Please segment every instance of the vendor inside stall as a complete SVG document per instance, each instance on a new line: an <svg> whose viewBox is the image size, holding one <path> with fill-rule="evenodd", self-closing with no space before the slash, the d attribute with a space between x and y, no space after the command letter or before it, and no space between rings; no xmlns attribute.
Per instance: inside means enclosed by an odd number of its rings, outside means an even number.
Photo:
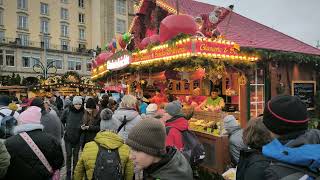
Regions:
<svg viewBox="0 0 320 180"><path fill-rule="evenodd" d="M222 97L218 96L219 90L217 89L213 89L210 94L211 96L206 99L200 106L201 109L207 111L213 111L220 110L225 106L224 99Z"/></svg>

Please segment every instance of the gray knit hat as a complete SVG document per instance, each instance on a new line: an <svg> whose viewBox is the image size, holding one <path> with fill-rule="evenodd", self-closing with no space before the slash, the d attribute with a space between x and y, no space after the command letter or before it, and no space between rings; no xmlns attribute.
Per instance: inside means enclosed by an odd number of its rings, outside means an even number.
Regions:
<svg viewBox="0 0 320 180"><path fill-rule="evenodd" d="M126 141L126 144L135 150L140 151L141 151L150 155L156 156L160 157L166 154L165 141L166 137L166 133L164 125L158 120L157 120L153 118L147 118L139 121L130 131L128 135L128 137Z"/></svg>
<svg viewBox="0 0 320 180"><path fill-rule="evenodd" d="M100 114L101 119L100 124L100 130L104 130L117 131L118 127L120 126L120 122L117 120L112 118L113 113L110 109L106 108L102 110Z"/></svg>
<svg viewBox="0 0 320 180"><path fill-rule="evenodd" d="M174 116L182 114L182 106L180 102L178 101L174 101L169 103L168 104L165 108L165 110L169 115Z"/></svg>
<svg viewBox="0 0 320 180"><path fill-rule="evenodd" d="M75 96L73 99L73 103L72 101L73 105L78 104L82 104L82 97L80 96Z"/></svg>

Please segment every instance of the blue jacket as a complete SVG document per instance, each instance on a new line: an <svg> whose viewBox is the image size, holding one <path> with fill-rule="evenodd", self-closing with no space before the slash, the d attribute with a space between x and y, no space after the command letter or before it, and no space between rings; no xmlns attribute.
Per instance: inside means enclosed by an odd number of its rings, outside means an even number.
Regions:
<svg viewBox="0 0 320 180"><path fill-rule="evenodd" d="M320 162L320 130L311 130L310 131L301 136L296 139L289 141L284 145L277 139L275 139L271 142L263 147L262 151L264 156L278 160L282 162L289 163L287 164L297 165L309 168L312 172L320 172Z"/></svg>

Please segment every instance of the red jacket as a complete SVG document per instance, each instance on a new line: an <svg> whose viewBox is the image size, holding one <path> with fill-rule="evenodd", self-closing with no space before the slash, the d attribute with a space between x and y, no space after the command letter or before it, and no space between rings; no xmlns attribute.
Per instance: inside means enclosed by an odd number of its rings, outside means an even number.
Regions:
<svg viewBox="0 0 320 180"><path fill-rule="evenodd" d="M166 142L166 146L174 146L179 150L181 151L184 145L183 143L181 131L188 130L188 122L184 117L178 116L180 117L174 117L166 121L165 127L171 127L168 134L167 133Z"/></svg>

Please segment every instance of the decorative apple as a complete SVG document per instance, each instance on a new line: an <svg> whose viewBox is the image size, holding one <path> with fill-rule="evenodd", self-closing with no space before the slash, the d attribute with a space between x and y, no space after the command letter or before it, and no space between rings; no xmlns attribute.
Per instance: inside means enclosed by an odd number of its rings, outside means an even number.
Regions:
<svg viewBox="0 0 320 180"><path fill-rule="evenodd" d="M163 19L160 24L160 33L159 31L160 37L160 42L162 43L166 41L171 39L181 33L192 35L195 35L197 31L197 25L193 17L192 17L188 15L170 15Z"/></svg>

